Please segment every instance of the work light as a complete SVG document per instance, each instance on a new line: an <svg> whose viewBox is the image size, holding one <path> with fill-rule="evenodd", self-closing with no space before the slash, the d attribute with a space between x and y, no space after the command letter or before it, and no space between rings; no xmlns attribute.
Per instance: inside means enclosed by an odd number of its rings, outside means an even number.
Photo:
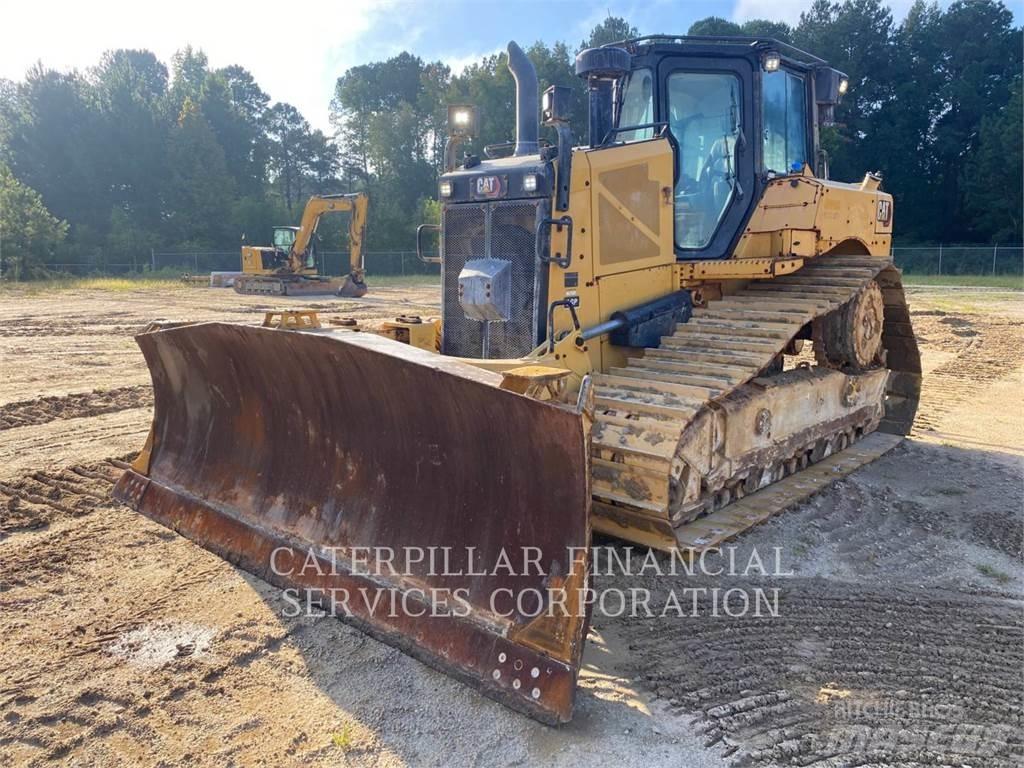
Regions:
<svg viewBox="0 0 1024 768"><path fill-rule="evenodd" d="M470 105L448 105L448 132L449 136L471 139L477 137L478 123L478 116L477 109Z"/></svg>
<svg viewBox="0 0 1024 768"><path fill-rule="evenodd" d="M770 51L765 54L763 60L763 68L765 72L774 72L780 69L781 59L779 52Z"/></svg>

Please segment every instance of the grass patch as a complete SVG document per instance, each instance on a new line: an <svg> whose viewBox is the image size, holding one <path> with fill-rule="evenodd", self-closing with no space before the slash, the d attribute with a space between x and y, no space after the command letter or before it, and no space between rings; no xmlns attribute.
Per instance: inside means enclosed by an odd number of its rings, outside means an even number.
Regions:
<svg viewBox="0 0 1024 768"><path fill-rule="evenodd" d="M975 564L976 569L983 575L994 580L1000 584L1005 584L1011 581L1012 577L1008 574L988 564Z"/></svg>
<svg viewBox="0 0 1024 768"><path fill-rule="evenodd" d="M352 732L351 725L346 723L340 731L332 733L331 738L333 745L343 750L348 750L352 745Z"/></svg>
<svg viewBox="0 0 1024 768"><path fill-rule="evenodd" d="M903 278L904 285L921 286L976 287L988 287L1012 290L1024 290L1024 278L1012 275L921 275L904 273Z"/></svg>

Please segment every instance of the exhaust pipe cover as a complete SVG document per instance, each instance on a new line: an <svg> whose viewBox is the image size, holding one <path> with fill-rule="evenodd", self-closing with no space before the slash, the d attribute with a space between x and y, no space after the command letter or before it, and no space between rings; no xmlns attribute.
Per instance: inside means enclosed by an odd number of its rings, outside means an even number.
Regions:
<svg viewBox="0 0 1024 768"><path fill-rule="evenodd" d="M539 85L535 69L532 63L520 47L514 41L510 41L507 48L508 58L508 67L516 83L516 138L513 156L533 155L539 153Z"/></svg>

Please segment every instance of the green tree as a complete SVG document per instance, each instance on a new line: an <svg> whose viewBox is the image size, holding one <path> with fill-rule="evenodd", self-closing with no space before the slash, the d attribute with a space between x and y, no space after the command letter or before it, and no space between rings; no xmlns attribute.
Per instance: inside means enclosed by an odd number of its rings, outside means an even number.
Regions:
<svg viewBox="0 0 1024 768"><path fill-rule="evenodd" d="M261 194L264 187L269 157L269 147L265 136L263 123L269 102L267 95L261 90L247 71L240 67L233 66L208 74L201 89L201 109L224 151L228 171L240 193L246 195Z"/></svg>
<svg viewBox="0 0 1024 768"><path fill-rule="evenodd" d="M274 182L279 189L289 213L294 213L296 205L300 204L305 190L305 162L303 153L308 147L311 129L308 123L294 106L284 103L277 103L271 107L268 113L266 124L267 133L270 144L269 156L270 166Z"/></svg>
<svg viewBox="0 0 1024 768"><path fill-rule="evenodd" d="M1021 119L1024 112L1021 77L1017 77L1007 104L995 114L988 114L982 118L976 144L968 155L963 172L962 186L965 196L966 210L976 233L998 243L1021 243L1024 236L1022 229L1022 212L1024 208L1024 182L1020 173L1024 165L1024 133L1021 128Z"/></svg>
<svg viewBox="0 0 1024 768"><path fill-rule="evenodd" d="M965 163L979 145L982 123L986 116L997 116L1010 100L1011 89L1022 68L1021 31L1013 27L1013 14L1004 4L990 0L957 0L945 12L940 25L943 57L939 64L944 77L941 110L934 123L934 150L939 183L936 189L941 209L951 214L935 221L944 240L960 239L971 232L973 224L964 205L963 182ZM1021 115L1016 115L1019 129Z"/></svg>
<svg viewBox="0 0 1024 768"><path fill-rule="evenodd" d="M741 25L741 34L752 37L771 38L784 42L790 42L792 38L793 32L792 28L786 23L762 19L752 19L745 22Z"/></svg>
<svg viewBox="0 0 1024 768"><path fill-rule="evenodd" d="M105 153L95 151L103 134L89 83L77 73L64 74L36 65L28 72L24 81L18 85L13 101L5 107L8 136L6 154L11 172L23 183L39 192L48 208L59 218L69 221L76 236L87 245L95 247L107 226L111 205L109 177L104 165Z"/></svg>
<svg viewBox="0 0 1024 768"><path fill-rule="evenodd" d="M172 58L172 67L173 77L170 94L172 106L176 109L180 109L187 99L196 104L200 101L202 90L209 72L207 55L200 50L198 52L189 45L174 54Z"/></svg>
<svg viewBox="0 0 1024 768"><path fill-rule="evenodd" d="M440 63L426 64L417 57L404 53L384 61L354 67L338 79L332 105L333 121L339 128L342 167L372 195L369 226L373 246L379 248L409 248L417 222L414 215L421 199L435 195L437 174L443 140L444 112L438 96L448 90L449 69Z"/></svg>
<svg viewBox="0 0 1024 768"><path fill-rule="evenodd" d="M716 16L711 16L694 22L690 27L687 34L697 36L737 36L742 34L742 30L739 24Z"/></svg>
<svg viewBox="0 0 1024 768"><path fill-rule="evenodd" d="M597 47L624 40L639 37L638 29L622 17L616 17L609 14L606 18L594 27L587 39L581 42L578 50Z"/></svg>
<svg viewBox="0 0 1024 768"><path fill-rule="evenodd" d="M104 194L114 213L108 212L106 249L127 257L126 244L135 240L154 243L163 221L163 189L167 170L165 162L169 128L166 110L168 76L166 68L149 51L117 50L105 52L98 66L90 70L88 78L92 91L91 106L98 124L95 145L80 150L90 152L99 161L97 171L104 182Z"/></svg>
<svg viewBox="0 0 1024 768"><path fill-rule="evenodd" d="M47 210L39 193L18 181L6 165L0 163L0 276L17 281L45 274L45 261L64 240L68 229L68 223L58 219Z"/></svg>
<svg viewBox="0 0 1024 768"><path fill-rule="evenodd" d="M211 127L196 105L186 98L179 120L171 132L168 150L169 174L167 196L169 207L167 218L168 234L171 241L192 247L211 248L237 240L238 233L231 232L230 210L235 190L227 170L224 154Z"/></svg>

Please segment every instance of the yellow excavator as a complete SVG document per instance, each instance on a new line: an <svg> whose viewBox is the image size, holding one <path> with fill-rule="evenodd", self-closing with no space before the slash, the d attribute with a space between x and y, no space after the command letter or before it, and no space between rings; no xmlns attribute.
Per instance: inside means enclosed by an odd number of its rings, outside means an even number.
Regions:
<svg viewBox="0 0 1024 768"><path fill-rule="evenodd" d="M243 246L241 252L242 273L233 279L235 292L250 295L317 295L330 294L348 297L361 297L367 292L362 250L365 234L368 200L364 193L312 196L306 204L299 227L281 226L273 228L273 246ZM343 278L332 278L323 274L322 260L318 252L316 232L322 216L329 212L351 212L349 230L350 272Z"/></svg>
<svg viewBox="0 0 1024 768"><path fill-rule="evenodd" d="M885 452L910 431L920 394L921 365L899 274L892 261L893 201L873 173L852 184L832 180L817 135L847 88L847 77L813 55L771 39L654 36L583 51L575 62L589 97L588 141L576 143L568 121L570 89L552 85L539 100L536 71L519 46L509 43L508 64L516 83L516 141L468 153L479 120L471 106L452 106L440 193L441 319L436 324L401 318L380 331L280 322L277 329L216 322L156 329L136 337L154 378L155 414L149 441L114 493L133 507L274 584L330 603L345 620L546 723L569 720L590 610L588 550L593 530L685 558L715 546ZM539 139L538 103L555 142Z"/></svg>

